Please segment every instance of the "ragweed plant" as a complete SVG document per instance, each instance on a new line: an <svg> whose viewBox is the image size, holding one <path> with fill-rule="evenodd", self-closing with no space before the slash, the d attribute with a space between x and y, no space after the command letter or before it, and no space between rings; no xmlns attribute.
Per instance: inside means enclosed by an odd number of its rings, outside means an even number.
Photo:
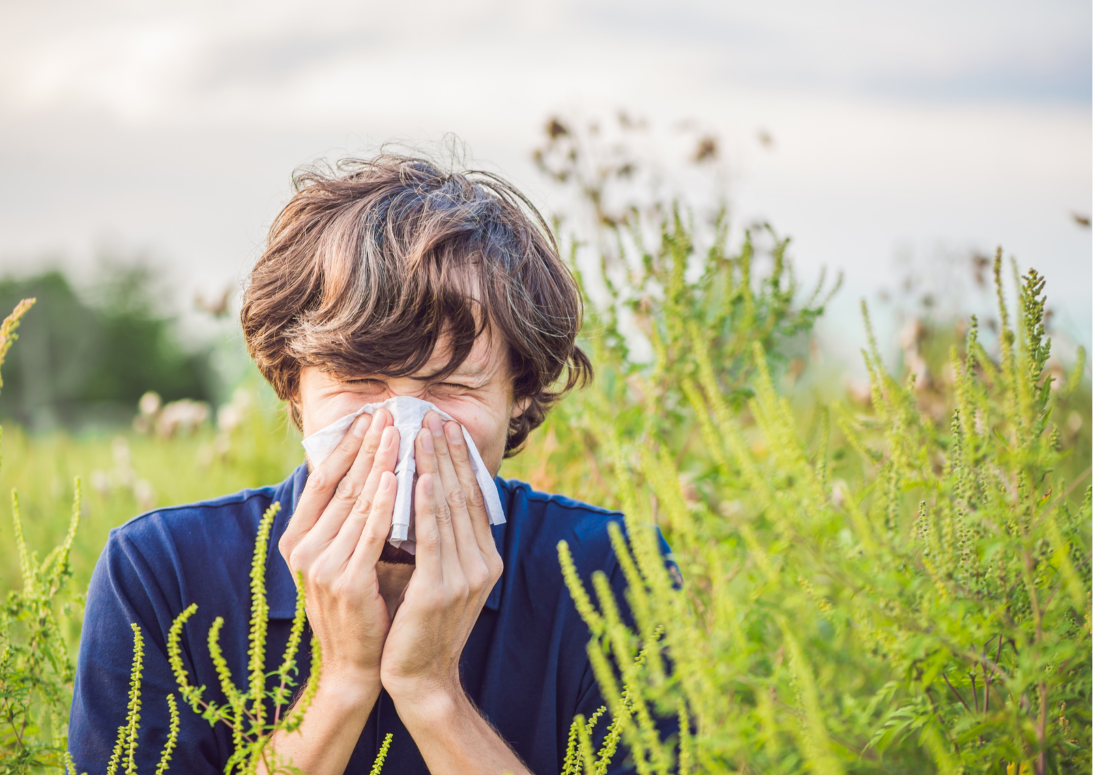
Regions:
<svg viewBox="0 0 1093 775"><path fill-rule="evenodd" d="M1033 270L1020 279L1016 315L1005 304L999 254L995 268L1001 330L997 353L982 346L974 319L963 347L951 351L950 414L939 422L920 408L913 375L900 382L884 368L873 336L865 353L873 394L866 413L849 406L821 407L810 430L780 394L761 341L752 343L753 396L740 406L727 393L709 343L716 334L693 317L674 323L685 332L694 368L677 375L704 443L692 452L647 427L636 444L603 422L601 444L611 457L610 483L627 513L627 534L613 529L612 538L626 578L634 625L626 626L603 576L593 577L596 605L571 571L566 573L571 592L593 635L589 656L610 709L624 707L619 678L630 690L622 733L639 772L943 772L1088 772L1090 765L1091 623L1089 471L1065 478L1066 449L1052 410L1060 389L1045 372L1051 347L1044 328L1044 280ZM688 580L680 589L660 558L649 522L664 528ZM680 732L676 740L657 740L650 720L655 713L678 715ZM561 546L563 572L570 565Z"/></svg>
<svg viewBox="0 0 1093 775"><path fill-rule="evenodd" d="M548 418L540 437L531 441L535 469L519 472L540 487L609 506L626 507L616 487L607 485L599 462L611 456L613 447L653 436L666 439L674 450L688 451L699 439L699 428L683 386L697 376L690 326L699 325L721 394L735 410L749 400L755 367L751 345L758 342L781 369L807 352L809 331L842 280L829 284L822 273L814 287L803 293L789 256L789 242L766 224L745 232L739 245L732 244L727 207L718 196L708 205L685 208L643 190L633 196L634 181L651 177L635 155L618 155L592 139L602 130L594 125L582 132L555 118L547 127L547 139L534 155L542 170L563 188L559 197L574 204L556 215L561 239L588 304L581 343L597 369L593 387L560 404ZM620 116L626 137L640 131L640 123ZM701 167L710 138L703 138L693 158ZM581 231L574 224L592 224Z"/></svg>
<svg viewBox="0 0 1093 775"><path fill-rule="evenodd" d="M20 773L46 766L62 766L74 667L69 655L64 624L74 615L75 602L69 584L71 573L68 561L80 514L80 487L77 479L75 501L72 508L69 531L64 542L42 560L27 547L23 534L17 492L12 494L13 533L18 547L23 584L20 590L10 592L0 611L0 758L0 773Z"/></svg>
<svg viewBox="0 0 1093 775"><path fill-rule="evenodd" d="M265 569L273 521L281 506L275 502L264 513L259 525L250 573L251 605L247 685L241 688L236 685L220 645L220 633L225 623L223 617L217 617L210 628L207 643L225 701L221 704L206 698L207 686L193 686L183 663L181 641L183 628L197 610L197 604L191 604L175 619L169 631L167 644L168 656L182 699L212 725L222 723L232 730L234 751L225 766L225 773L256 773L261 764L267 773L300 773L299 769L278 755L270 743L274 734L297 732L318 689L321 678L321 649L317 638L312 636L310 672L306 685L298 691L297 658L306 623L306 600L302 573L297 575L297 597L293 620L284 653L276 669L267 672L268 605L265 586ZM377 753L371 773L378 775L386 758L392 738L388 735Z"/></svg>
<svg viewBox="0 0 1093 775"><path fill-rule="evenodd" d="M65 624L74 614L74 597L70 588L71 569L69 559L80 516L80 487L78 480L65 541L42 559L28 548L24 535L17 492L12 493L12 531L17 549L22 584L20 589L9 592L0 609L0 773L22 773L46 766L62 767L66 742L67 716L74 670L67 647ZM22 300L0 326L0 366L17 336L16 331L23 316L34 303L34 299Z"/></svg>
<svg viewBox="0 0 1093 775"><path fill-rule="evenodd" d="M120 766L124 775L136 775L137 769L135 760L140 722L141 696L141 681L143 673L144 649L143 636L138 625L134 623L132 627L134 638L134 653L131 671L129 698L125 723L119 727L114 748L106 770L107 775L117 775ZM173 693L166 696L170 717L168 736L161 750L160 758L156 770L156 775L161 775L168 769L171 757L176 746L179 728L179 717L176 700ZM65 775L76 770L70 756L66 761Z"/></svg>
<svg viewBox="0 0 1093 775"><path fill-rule="evenodd" d="M321 651L317 638L311 640L311 669L309 681L296 702L292 705L292 689L296 684L296 659L306 622L305 597L302 576L299 580L296 607L288 641L279 667L270 674L265 670L268 609L265 586L265 566L273 520L280 508L280 503L274 503L265 512L260 522L250 575L252 602L249 636L248 686L241 689L236 686L218 640L224 621L222 617L215 618L208 635L208 646L226 702L218 704L205 698L206 687L191 685L182 657L181 638L183 627L197 610L197 604L191 604L173 622L168 638L168 655L182 698L210 724L223 723L232 730L234 750L225 767L225 772L255 773L261 763L271 775L278 772L294 773L299 771L279 758L270 746L271 737L279 731L292 732L298 729L318 687L321 676ZM272 718L267 717L267 701L272 705Z"/></svg>

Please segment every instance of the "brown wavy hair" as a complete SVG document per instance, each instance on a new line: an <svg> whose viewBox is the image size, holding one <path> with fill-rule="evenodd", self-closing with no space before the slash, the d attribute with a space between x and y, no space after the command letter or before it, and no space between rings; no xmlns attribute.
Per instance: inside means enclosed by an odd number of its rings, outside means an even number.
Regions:
<svg viewBox="0 0 1093 775"><path fill-rule="evenodd" d="M295 403L301 366L314 366L343 375L378 374L393 377L414 374L427 362L442 333L450 337L451 357L436 379L453 373L469 354L476 338L483 333L499 334L507 347L515 401L527 401L526 410L510 421L505 456L514 455L557 400L568 391L591 380L593 367L576 342L583 314L581 295L540 212L514 186L492 173L477 171L447 172L428 159L384 153L370 160L350 158L331 166L301 169L293 176L295 194L271 226L266 248L251 272L243 297L241 321L248 351L279 397L288 402L293 423L302 426Z"/></svg>

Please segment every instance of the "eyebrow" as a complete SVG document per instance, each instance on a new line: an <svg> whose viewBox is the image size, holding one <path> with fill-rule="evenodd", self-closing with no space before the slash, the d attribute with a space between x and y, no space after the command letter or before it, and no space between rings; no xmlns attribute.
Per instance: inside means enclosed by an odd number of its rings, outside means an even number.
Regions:
<svg viewBox="0 0 1093 775"><path fill-rule="evenodd" d="M466 368L462 365L453 372L447 375L442 379L459 378L477 378L485 376L487 374L486 370L480 367ZM422 376L410 375L409 378L417 381L428 382L437 380L440 372L438 371L430 375Z"/></svg>

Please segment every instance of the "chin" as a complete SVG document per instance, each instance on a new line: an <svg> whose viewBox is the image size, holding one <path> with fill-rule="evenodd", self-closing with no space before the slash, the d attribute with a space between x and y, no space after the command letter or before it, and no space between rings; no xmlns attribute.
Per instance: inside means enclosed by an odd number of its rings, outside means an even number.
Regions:
<svg viewBox="0 0 1093 775"><path fill-rule="evenodd" d="M389 543L385 542L378 562L396 565L416 565L415 555L409 553L400 548L396 548Z"/></svg>

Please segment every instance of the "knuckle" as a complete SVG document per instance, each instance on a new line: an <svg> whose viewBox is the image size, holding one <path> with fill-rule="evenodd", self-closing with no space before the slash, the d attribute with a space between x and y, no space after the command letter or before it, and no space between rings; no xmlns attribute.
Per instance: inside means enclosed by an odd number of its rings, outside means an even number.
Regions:
<svg viewBox="0 0 1093 775"><path fill-rule="evenodd" d="M353 509L353 515L360 517L365 517L371 512L374 504L373 500L366 493L362 492L356 500Z"/></svg>
<svg viewBox="0 0 1093 775"><path fill-rule="evenodd" d="M468 502L467 497L463 489L457 486L449 492L447 499L452 508L462 510L467 506Z"/></svg>
<svg viewBox="0 0 1093 775"><path fill-rule="evenodd" d="M451 510L447 503L441 502L437 504L435 511L438 524L445 524L451 522Z"/></svg>
<svg viewBox="0 0 1093 775"><path fill-rule="evenodd" d="M306 551L302 546L297 546L291 549L287 559L289 566L293 571L304 570L308 569L310 557Z"/></svg>
<svg viewBox="0 0 1093 775"><path fill-rule="evenodd" d="M319 562L312 567L308 575L309 579L316 588L327 590L331 588L335 579L332 571L326 563Z"/></svg>
<svg viewBox="0 0 1093 775"><path fill-rule="evenodd" d="M435 551L439 545L439 536L436 530L418 530L416 536L416 542L429 551Z"/></svg>
<svg viewBox="0 0 1093 775"><path fill-rule="evenodd" d="M338 443L338 449L343 452L348 453L353 453L355 445L359 444L358 438L352 433L346 433L342 440Z"/></svg>
<svg viewBox="0 0 1093 775"><path fill-rule="evenodd" d="M320 467L312 470L309 475L308 486L315 490L326 490L330 484L330 475Z"/></svg>
<svg viewBox="0 0 1093 775"><path fill-rule="evenodd" d="M343 574L333 581L331 585L331 591L334 596L338 598L348 598L352 596L359 586L352 580Z"/></svg>
<svg viewBox="0 0 1093 775"><path fill-rule="evenodd" d="M303 575L305 582L305 588L310 591L318 589L321 587L321 581L319 577L319 574L316 568L310 568L303 573Z"/></svg>
<svg viewBox="0 0 1093 775"><path fill-rule="evenodd" d="M468 581L472 590L479 591L483 589L490 581L490 572L486 563L483 561L475 564L472 568L467 571L467 575Z"/></svg>
<svg viewBox="0 0 1093 775"><path fill-rule="evenodd" d="M335 491L334 497L340 501L353 503L355 501L360 490L360 486L354 477L350 475L346 475L339 483Z"/></svg>
<svg viewBox="0 0 1093 775"><path fill-rule="evenodd" d="M480 488L475 486L470 489L470 491L467 497L467 501L470 506L476 509L485 509L485 500Z"/></svg>
<svg viewBox="0 0 1093 775"><path fill-rule="evenodd" d="M381 442L382 436L381 434L368 434L363 442L361 450L363 454L369 457L374 457L378 450Z"/></svg>

